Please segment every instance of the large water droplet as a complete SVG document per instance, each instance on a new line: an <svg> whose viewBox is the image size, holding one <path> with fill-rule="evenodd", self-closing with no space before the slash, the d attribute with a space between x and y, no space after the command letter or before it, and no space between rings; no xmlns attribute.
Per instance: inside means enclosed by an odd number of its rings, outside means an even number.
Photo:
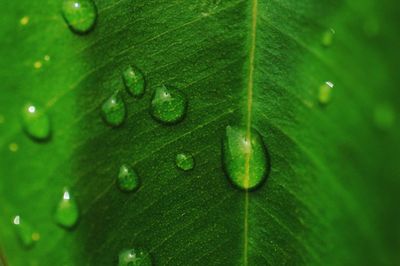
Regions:
<svg viewBox="0 0 400 266"><path fill-rule="evenodd" d="M328 104L331 100L332 95L332 89L334 88L334 84L332 82L328 81L321 85L319 89L318 99L320 104L323 105L324 105Z"/></svg>
<svg viewBox="0 0 400 266"><path fill-rule="evenodd" d="M105 122L111 126L116 127L120 125L124 122L126 115L126 107L120 92L117 91L109 98L104 102L101 109L102 111L102 116Z"/></svg>
<svg viewBox="0 0 400 266"><path fill-rule="evenodd" d="M135 190L139 187L140 183L140 179L136 171L129 166L125 164L123 164L120 168L118 178L118 187L123 191L129 192Z"/></svg>
<svg viewBox="0 0 400 266"><path fill-rule="evenodd" d="M335 31L335 30L331 28L324 32L321 41L323 46L327 47L331 45L332 45L334 39Z"/></svg>
<svg viewBox="0 0 400 266"><path fill-rule="evenodd" d="M176 156L176 163L177 167L185 171L187 171L193 169L195 164L194 158L191 154L181 153Z"/></svg>
<svg viewBox="0 0 400 266"><path fill-rule="evenodd" d="M76 202L73 198L69 190L65 188L61 199L57 206L55 214L55 219L58 224L66 228L71 228L77 223L79 216L79 212L78 207Z"/></svg>
<svg viewBox="0 0 400 266"><path fill-rule="evenodd" d="M179 89L164 85L156 88L152 98L150 111L152 116L157 120L164 123L172 124L181 121L184 117L186 112L187 106L187 100L185 95Z"/></svg>
<svg viewBox="0 0 400 266"><path fill-rule="evenodd" d="M122 251L119 255L119 261L118 266L151 266L152 262L150 254L146 251L142 249L129 249L131 250L126 250Z"/></svg>
<svg viewBox="0 0 400 266"><path fill-rule="evenodd" d="M34 139L43 141L49 139L51 132L51 125L49 117L41 107L36 105L31 104L27 104L24 108L22 114L22 124L25 131L28 135Z"/></svg>
<svg viewBox="0 0 400 266"><path fill-rule="evenodd" d="M145 82L143 73L138 69L132 66L129 66L123 73L123 80L126 88L129 93L133 96L138 98L142 96L143 96L145 89Z"/></svg>
<svg viewBox="0 0 400 266"><path fill-rule="evenodd" d="M95 5L92 0L64 0L62 6L62 13L65 20L69 27L75 32L80 34L85 33L89 31L93 28L96 21L97 15L97 10Z"/></svg>
<svg viewBox="0 0 400 266"><path fill-rule="evenodd" d="M225 135L223 139L223 164L226 172L233 184L242 189L247 190L255 188L261 184L266 178L268 174L270 166L269 156L260 134L255 129L251 129L249 133L244 127L236 127L228 126L226 129Z"/></svg>
<svg viewBox="0 0 400 266"><path fill-rule="evenodd" d="M12 222L15 228L15 231L22 245L27 248L31 247L35 242L35 241L39 240L39 234L33 230L32 226L24 220L18 215L14 217Z"/></svg>

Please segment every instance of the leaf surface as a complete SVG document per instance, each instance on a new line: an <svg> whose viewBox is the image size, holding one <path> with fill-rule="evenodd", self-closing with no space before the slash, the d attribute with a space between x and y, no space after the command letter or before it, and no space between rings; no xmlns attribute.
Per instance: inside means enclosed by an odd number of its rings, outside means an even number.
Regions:
<svg viewBox="0 0 400 266"><path fill-rule="evenodd" d="M148 1L109 0L95 1L99 15L93 31L82 35L73 33L64 22L59 1L38 0L0 2L0 84L0 241L3 260L9 265L116 265L119 252L132 247L149 251L156 265L389 265L400 260L398 253L399 218L396 214L396 191L399 187L397 159L400 148L398 114L399 109L398 74L400 56L397 51L396 1L359 0L337 1L256 0ZM222 138L228 125L256 129L261 135L271 157L271 170L265 183L255 191L247 192L235 188L229 181L222 165ZM188 97L188 108L184 120L172 125L163 125L152 118L149 110L153 89L163 84L179 88ZM35 142L22 131L19 112L27 102L34 102L44 107L52 122L52 138L46 142ZM78 224L71 230L62 229L54 222L54 213L64 187L69 187L81 210ZM117 90L121 90L127 109L127 118L122 126L113 129L101 119L101 104ZM131 64L142 71L146 81L146 94L138 100L125 91L122 73ZM22 248L11 222L14 215L20 215L31 224L41 236L31 249ZM141 179L141 186L133 193L121 193L116 185L119 169L124 163L133 167ZM176 155L183 152L193 154L196 168L186 173L175 166ZM332 99L326 107L318 104L318 89L327 81L333 82ZM385 107L389 130L378 129L380 105ZM322 41L333 28L333 43L327 46Z"/></svg>

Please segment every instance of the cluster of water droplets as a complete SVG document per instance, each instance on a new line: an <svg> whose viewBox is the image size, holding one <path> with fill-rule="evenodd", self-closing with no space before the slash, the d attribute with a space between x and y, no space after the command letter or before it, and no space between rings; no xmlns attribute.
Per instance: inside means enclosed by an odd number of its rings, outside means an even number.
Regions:
<svg viewBox="0 0 400 266"><path fill-rule="evenodd" d="M270 158L262 136L256 129L248 126L227 126L222 141L222 162L227 175L234 186L245 191L250 191L262 185L270 172ZM149 104L149 113L154 120L165 125L173 125L180 122L185 118L188 107L188 99L184 92L176 87L168 85L160 85L152 89L152 95ZM97 8L92 0L64 0L62 7L62 14L70 30L79 35L89 33L95 26L97 19ZM38 141L45 141L51 138L51 121L46 109L31 103L24 106L22 114L22 127L29 137ZM101 106L101 116L104 122L111 127L121 127L128 116L123 90L117 89L108 96ZM55 209L54 216L55 222L62 227L68 229L75 227L79 219L79 207L70 190L65 188ZM121 78L123 84L128 95L137 99L142 99L146 92L146 80L142 71L135 66L129 65L122 71ZM138 172L131 165L123 164L116 175L116 182L120 190L124 192L132 192L137 191L142 182ZM152 265L150 254L143 249L135 249L123 250L119 255L119 266ZM14 217L13 222L18 236L24 246L30 247L38 240L40 235L31 228L33 227L18 215ZM195 159L191 153L177 153L175 160L175 166L182 171L188 171L195 168ZM320 86L317 99L322 106L330 103L332 90L334 86L333 82L327 81ZM335 33L334 29L329 29L322 36L322 46L327 47L332 45ZM381 111L377 114L377 120L384 121L380 124L389 124L391 119Z"/></svg>

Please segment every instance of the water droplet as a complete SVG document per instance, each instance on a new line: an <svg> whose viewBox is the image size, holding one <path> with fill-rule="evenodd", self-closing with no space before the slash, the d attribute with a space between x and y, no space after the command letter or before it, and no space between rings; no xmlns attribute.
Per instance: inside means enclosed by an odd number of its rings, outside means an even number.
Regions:
<svg viewBox="0 0 400 266"><path fill-rule="evenodd" d="M37 232L34 231L31 225L24 220L18 215L13 218L12 222L14 226L15 230L16 233L22 245L27 248L32 247L35 242L39 240L40 236Z"/></svg>
<svg viewBox="0 0 400 266"><path fill-rule="evenodd" d="M126 250L122 251L119 255L119 261L118 266L151 266L152 262L150 254L146 251L142 249L129 249L131 250Z"/></svg>
<svg viewBox="0 0 400 266"><path fill-rule="evenodd" d="M140 179L136 171L129 166L125 164L123 164L120 168L118 178L118 187L123 191L128 192L136 190L139 187L140 183Z"/></svg>
<svg viewBox="0 0 400 266"><path fill-rule="evenodd" d="M255 129L251 129L249 133L244 127L236 127L228 126L223 141L223 162L226 173L234 185L241 189L247 190L255 188L261 184L266 179L270 166L269 156L260 134Z"/></svg>
<svg viewBox="0 0 400 266"><path fill-rule="evenodd" d="M9 150L12 152L17 152L19 148L18 144L16 143L10 143L9 146Z"/></svg>
<svg viewBox="0 0 400 266"><path fill-rule="evenodd" d="M50 119L43 109L39 106L31 104L27 104L24 108L22 114L22 119L23 127L26 133L31 137L37 140L46 140L50 137L51 131Z"/></svg>
<svg viewBox="0 0 400 266"><path fill-rule="evenodd" d="M392 106L388 104L380 104L375 107L373 116L375 125L380 129L383 130L387 130L391 128L395 122L396 117L395 116L395 112Z"/></svg>
<svg viewBox="0 0 400 266"><path fill-rule="evenodd" d="M77 223L79 216L79 212L78 207L76 202L73 198L69 190L65 188L61 199L57 206L55 214L55 219L58 224L63 227L67 228L71 228Z"/></svg>
<svg viewBox="0 0 400 266"><path fill-rule="evenodd" d="M164 123L172 124L181 121L184 117L186 112L187 106L187 100L185 95L179 89L172 87L163 85L156 88L152 98L150 111L152 116L157 120Z"/></svg>
<svg viewBox="0 0 400 266"><path fill-rule="evenodd" d="M143 73L138 69L132 66L129 66L123 73L123 80L126 88L129 93L133 96L138 98L142 96L143 96L145 89L145 82Z"/></svg>
<svg viewBox="0 0 400 266"><path fill-rule="evenodd" d="M329 29L323 33L322 39L321 41L323 46L327 47L331 45L332 44L334 39L335 31L335 30L331 28Z"/></svg>
<svg viewBox="0 0 400 266"><path fill-rule="evenodd" d="M120 92L117 91L109 98L104 102L101 109L102 111L102 116L105 122L111 126L116 127L120 125L124 122L126 115L126 107Z"/></svg>
<svg viewBox="0 0 400 266"><path fill-rule="evenodd" d="M27 16L25 16L20 19L20 23L22 26L26 26L29 22L29 17Z"/></svg>
<svg viewBox="0 0 400 266"><path fill-rule="evenodd" d="M97 10L95 5L92 0L64 0L62 7L62 13L65 20L68 25L71 29L73 31L80 34L89 32L93 28L97 18Z"/></svg>
<svg viewBox="0 0 400 266"><path fill-rule="evenodd" d="M35 61L33 65L35 69L40 69L43 65L41 61Z"/></svg>
<svg viewBox="0 0 400 266"><path fill-rule="evenodd" d="M193 169L195 164L194 158L191 154L181 153L176 156L176 163L177 167L185 171L187 171Z"/></svg>
<svg viewBox="0 0 400 266"><path fill-rule="evenodd" d="M319 91L318 99L320 104L323 105L324 105L328 104L331 100L332 89L334 88L334 84L332 82L328 81L324 83L324 84L320 86Z"/></svg>

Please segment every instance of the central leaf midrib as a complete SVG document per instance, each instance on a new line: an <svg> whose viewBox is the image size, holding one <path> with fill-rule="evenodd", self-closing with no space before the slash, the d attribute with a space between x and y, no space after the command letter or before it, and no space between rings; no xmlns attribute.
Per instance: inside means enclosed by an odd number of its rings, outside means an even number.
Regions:
<svg viewBox="0 0 400 266"><path fill-rule="evenodd" d="M246 139L251 148L251 138L252 116L253 93L254 81L254 65L256 45L257 16L257 8L258 0L251 0L251 22L250 39L251 37L250 46L248 64L248 72L246 92L247 96L247 105L246 128ZM243 264L246 266L248 265L248 224L249 202L249 193L246 189L244 200L244 216L243 257ZM245 176L243 182L245 187L249 187L250 169L250 152L246 153L245 170Z"/></svg>

